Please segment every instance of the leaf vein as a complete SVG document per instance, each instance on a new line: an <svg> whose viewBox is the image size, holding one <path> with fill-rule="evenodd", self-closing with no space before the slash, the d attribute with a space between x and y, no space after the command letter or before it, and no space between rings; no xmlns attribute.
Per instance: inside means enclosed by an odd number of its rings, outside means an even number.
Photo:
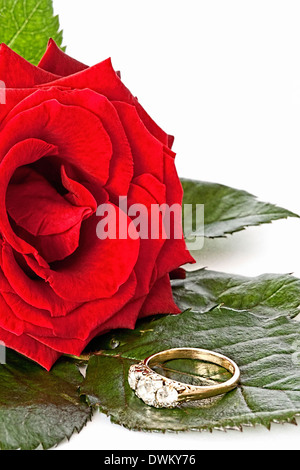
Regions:
<svg viewBox="0 0 300 470"><path fill-rule="evenodd" d="M15 42L18 37L26 27L27 25L34 15L39 8L42 2L42 0L39 0L27 17L25 18L23 23L16 32L10 41L9 40L8 46L11 47Z"/></svg>

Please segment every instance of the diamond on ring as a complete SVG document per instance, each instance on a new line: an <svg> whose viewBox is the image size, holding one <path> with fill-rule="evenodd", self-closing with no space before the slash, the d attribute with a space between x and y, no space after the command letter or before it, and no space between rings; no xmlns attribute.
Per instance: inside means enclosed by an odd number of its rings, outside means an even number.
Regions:
<svg viewBox="0 0 300 470"><path fill-rule="evenodd" d="M128 378L129 385L134 390L136 394L145 404L158 408L175 408L179 403L178 399L179 395L179 391L176 388L176 382L170 380L159 375L143 364L138 364L130 367Z"/></svg>

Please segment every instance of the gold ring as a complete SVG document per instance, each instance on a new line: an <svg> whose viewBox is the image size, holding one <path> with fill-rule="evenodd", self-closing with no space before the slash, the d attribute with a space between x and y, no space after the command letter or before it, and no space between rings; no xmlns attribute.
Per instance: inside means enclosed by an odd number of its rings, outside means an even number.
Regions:
<svg viewBox="0 0 300 470"><path fill-rule="evenodd" d="M130 367L129 371L128 380L130 387L134 390L136 395L148 405L157 408L174 408L183 402L202 399L224 394L236 388L240 379L240 371L236 363L227 357L219 353L197 348L177 348L167 350L154 354L143 361ZM161 363L175 359L195 359L215 364L224 368L233 375L228 381L215 385L205 386L196 386L175 381L156 373L152 368Z"/></svg>

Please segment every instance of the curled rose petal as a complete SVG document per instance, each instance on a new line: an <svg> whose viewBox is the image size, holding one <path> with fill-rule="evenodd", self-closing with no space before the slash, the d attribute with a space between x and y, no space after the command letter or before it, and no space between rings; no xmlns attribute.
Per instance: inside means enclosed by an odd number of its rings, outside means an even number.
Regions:
<svg viewBox="0 0 300 470"><path fill-rule="evenodd" d="M65 232L76 225L95 211L96 207L84 206L77 206L73 205L62 196L56 190L45 178L30 167L23 167L14 173L19 181L11 182L8 186L6 196L6 207L9 215L18 225L33 235L38 236L53 235ZM30 211L24 211L24 205L31 208Z"/></svg>
<svg viewBox="0 0 300 470"><path fill-rule="evenodd" d="M54 99L63 105L75 105L93 113L100 121L109 135L111 141L113 154L111 158L109 170L109 177L106 185L106 189L115 196L120 194L125 195L128 191L129 186L133 175L133 158L131 148L124 129L114 105L104 96L87 89L81 90L62 90L51 87L50 89L44 90L39 90L22 100L9 112L2 125L11 120L22 112L38 106L47 101Z"/></svg>

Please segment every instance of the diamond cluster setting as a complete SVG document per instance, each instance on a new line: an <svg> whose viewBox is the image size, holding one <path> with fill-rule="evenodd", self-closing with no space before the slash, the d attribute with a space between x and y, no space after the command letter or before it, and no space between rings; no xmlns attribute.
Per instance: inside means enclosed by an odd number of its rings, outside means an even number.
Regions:
<svg viewBox="0 0 300 470"><path fill-rule="evenodd" d="M136 395L148 405L157 408L175 408L179 403L179 394L183 391L183 387L178 383L157 374L147 366L142 363L130 366L128 380L130 387L135 391Z"/></svg>

